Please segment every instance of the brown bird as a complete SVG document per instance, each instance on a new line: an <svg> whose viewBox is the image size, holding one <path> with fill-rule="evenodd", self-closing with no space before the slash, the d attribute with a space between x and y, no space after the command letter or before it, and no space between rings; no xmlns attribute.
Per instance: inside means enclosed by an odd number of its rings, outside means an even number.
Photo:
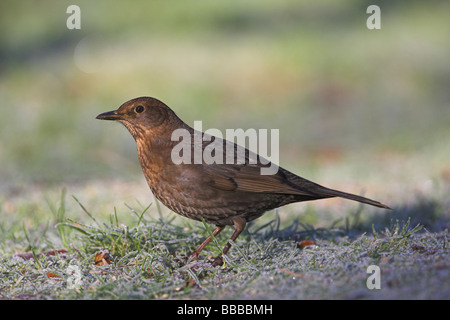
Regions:
<svg viewBox="0 0 450 320"><path fill-rule="evenodd" d="M234 242L245 227L246 223L260 217L264 212L290 203L335 197L340 197L388 209L389 207L379 202L360 196L327 188L296 175L280 167L276 173L271 175L261 175L261 168L271 166L266 162L249 160L255 154L245 149L245 163L241 164L237 161L226 163L225 146L231 144L236 161L238 146L232 142L207 135L201 142L201 152L213 143L224 146L222 155L214 154L225 161L213 163L189 161L182 163L173 160L173 149L181 143L187 148L180 152L192 151L190 156L185 153L186 159L194 160L196 134L203 134L186 125L165 103L150 97L139 97L126 102L116 110L99 114L96 119L119 121L126 127L135 139L142 169L151 191L158 200L173 211L185 217L199 221L203 220L216 226L213 235L217 236L228 225L234 225L235 230L230 239ZM172 140L172 133L177 129L182 129L193 138L185 141L180 138ZM195 259L210 241L210 236L190 255ZM213 265L221 265L223 262L221 254L214 260ZM229 241L221 252L225 255L231 246Z"/></svg>

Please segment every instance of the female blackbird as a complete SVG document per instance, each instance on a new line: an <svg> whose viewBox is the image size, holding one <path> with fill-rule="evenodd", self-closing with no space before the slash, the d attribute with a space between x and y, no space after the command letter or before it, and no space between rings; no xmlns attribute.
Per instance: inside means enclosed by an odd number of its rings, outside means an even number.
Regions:
<svg viewBox="0 0 450 320"><path fill-rule="evenodd" d="M167 106L159 100L149 97L139 97L126 102L116 110L99 114L96 119L119 121L126 127L135 139L137 145L138 155L145 177L152 192L157 199L173 211L185 217L200 221L202 217L207 223L215 224L214 237L228 225L234 225L235 230L230 239L234 242L245 227L246 223L260 217L264 212L290 203L335 197L340 197L388 209L389 207L379 202L356 195L327 188L296 175L279 166L275 174L265 175L261 174L261 169L272 165L245 148L244 159L238 159L238 149L242 148L232 142L209 136L195 130L186 124ZM211 146L215 146L213 153L221 152L224 154L214 154L214 159L224 161L194 161L194 153L206 151L211 152ZM210 241L210 236L190 255L195 259ZM172 134L178 129L187 134L190 139L173 138ZM179 151L179 155L183 154L183 159L193 161L173 161L175 146ZM213 265L222 265L222 253L214 260ZM228 150L233 150L232 155L235 161L227 161ZM223 254L227 253L232 244L227 243L223 250Z"/></svg>

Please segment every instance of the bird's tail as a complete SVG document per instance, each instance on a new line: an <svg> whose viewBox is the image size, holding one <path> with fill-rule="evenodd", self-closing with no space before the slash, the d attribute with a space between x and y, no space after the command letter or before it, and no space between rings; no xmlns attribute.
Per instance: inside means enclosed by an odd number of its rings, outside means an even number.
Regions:
<svg viewBox="0 0 450 320"><path fill-rule="evenodd" d="M325 188L326 190L325 194L329 196L336 197L341 197L347 199L356 201L372 205L378 207L387 209L391 209L390 207L384 204L374 200L360 196L336 190L327 188Z"/></svg>

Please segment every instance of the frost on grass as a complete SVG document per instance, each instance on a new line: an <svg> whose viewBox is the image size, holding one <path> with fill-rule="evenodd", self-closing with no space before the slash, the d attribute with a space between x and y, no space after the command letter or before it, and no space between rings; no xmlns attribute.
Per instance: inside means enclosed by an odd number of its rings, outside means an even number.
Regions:
<svg viewBox="0 0 450 320"><path fill-rule="evenodd" d="M183 261L208 234L210 226L179 218L174 213L151 215L149 207L129 208L129 213L136 218L132 223L122 223L118 218L126 213L114 211L108 222L101 221L82 206L89 220L81 222L72 220L60 209L57 227L48 229L43 236L29 229L24 247L34 253L28 260L12 255L3 255L0 260L2 297L21 299L176 299L307 299L438 298L448 298L449 279L448 230L432 233L408 220L392 221L379 228L367 228L362 231L348 223L331 222L328 227L315 227L294 221L284 224L280 222L279 216L253 224L238 238L229 252L222 267L212 267L209 263L219 252L233 231L229 227L203 251L198 261ZM369 275L367 271L372 264L381 269L381 289L370 290L366 285ZM105 264L95 265L96 252L100 250L108 250L110 256ZM54 250L65 247L66 255L40 255L50 247ZM310 246L298 245L303 240L313 241Z"/></svg>

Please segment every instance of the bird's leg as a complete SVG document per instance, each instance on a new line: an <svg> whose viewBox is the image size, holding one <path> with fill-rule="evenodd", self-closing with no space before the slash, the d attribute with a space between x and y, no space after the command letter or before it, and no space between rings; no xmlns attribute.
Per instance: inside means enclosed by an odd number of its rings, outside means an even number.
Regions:
<svg viewBox="0 0 450 320"><path fill-rule="evenodd" d="M246 222L244 218L238 217L236 217L232 219L234 224L235 230L233 234L230 239L234 242L236 239L244 229L246 225ZM227 243L223 249L222 254L221 254L213 261L212 265L215 266L219 266L223 264L223 260L222 255L227 253L231 246L230 242L227 242Z"/></svg>
<svg viewBox="0 0 450 320"><path fill-rule="evenodd" d="M197 260L198 257L200 253L205 247L212 239L212 237L210 236L208 236L201 245L197 247L194 251L188 258L193 257L193 260ZM215 229L212 233L214 237L218 235L225 227L226 226L221 226L217 225Z"/></svg>

